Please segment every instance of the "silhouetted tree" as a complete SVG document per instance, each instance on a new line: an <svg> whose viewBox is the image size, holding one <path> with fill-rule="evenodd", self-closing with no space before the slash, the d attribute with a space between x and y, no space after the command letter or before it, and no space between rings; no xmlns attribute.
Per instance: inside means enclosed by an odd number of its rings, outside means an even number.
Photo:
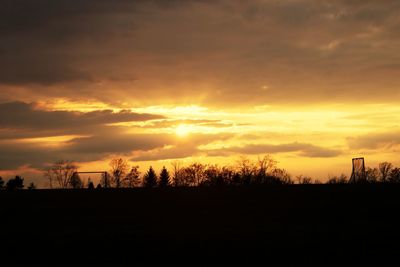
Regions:
<svg viewBox="0 0 400 267"><path fill-rule="evenodd" d="M204 165L200 163L192 163L192 164L186 167L184 172L186 183L187 185L192 186L200 185L203 181L205 177L204 178L205 165Z"/></svg>
<svg viewBox="0 0 400 267"><path fill-rule="evenodd" d="M224 176L223 178L222 171L215 165L209 165L204 171L204 178L201 185L214 186L220 187L221 186L225 185Z"/></svg>
<svg viewBox="0 0 400 267"><path fill-rule="evenodd" d="M377 183L379 180L379 170L376 168L371 168L367 167L365 173L366 177L366 181L369 183Z"/></svg>
<svg viewBox="0 0 400 267"><path fill-rule="evenodd" d="M275 168L272 172L271 174L274 178L275 176L276 181L279 181L280 184L284 184L288 185L290 184L294 184L294 182L291 177L291 176L285 169Z"/></svg>
<svg viewBox="0 0 400 267"><path fill-rule="evenodd" d="M277 182L275 178L271 173L276 167L277 161L273 159L271 155L267 155L261 158L259 157L257 162L257 166L255 168L253 181L252 182L256 184L268 184L275 183Z"/></svg>
<svg viewBox="0 0 400 267"><path fill-rule="evenodd" d="M92 190L96 188L95 187L92 181L91 180L88 184L88 189Z"/></svg>
<svg viewBox="0 0 400 267"><path fill-rule="evenodd" d="M27 188L27 189L31 190L36 189L36 186L32 181Z"/></svg>
<svg viewBox="0 0 400 267"><path fill-rule="evenodd" d="M103 188L100 182L96 187L96 189L102 189Z"/></svg>
<svg viewBox="0 0 400 267"><path fill-rule="evenodd" d="M153 168L150 165L149 169L144 176L143 181L143 186L146 187L152 188L157 186L157 176Z"/></svg>
<svg viewBox="0 0 400 267"><path fill-rule="evenodd" d="M390 171L390 173L388 177L388 182L393 183L400 183L400 168L396 168L398 167L394 168Z"/></svg>
<svg viewBox="0 0 400 267"><path fill-rule="evenodd" d="M44 175L49 181L49 185L52 189L55 183L57 187L62 188L68 188L70 185L71 179L75 172L77 172L77 166L73 163L69 161L65 161L61 160L53 164L45 170Z"/></svg>
<svg viewBox="0 0 400 267"><path fill-rule="evenodd" d="M380 178L381 182L387 182L388 177L393 166L391 163L387 162L383 162L378 165L379 170L380 174Z"/></svg>
<svg viewBox="0 0 400 267"><path fill-rule="evenodd" d="M165 165L162 169L161 173L160 171L159 182L159 187L166 187L170 186L170 176L168 171L165 167Z"/></svg>
<svg viewBox="0 0 400 267"><path fill-rule="evenodd" d="M103 188L110 188L111 186L111 181L110 174L106 172L104 173L103 173L100 180L100 184L99 185Z"/></svg>
<svg viewBox="0 0 400 267"><path fill-rule="evenodd" d="M181 165L182 164L178 161L174 161L171 163L173 170L173 176L172 178L174 187L175 186L183 186L183 173Z"/></svg>
<svg viewBox="0 0 400 267"><path fill-rule="evenodd" d="M235 175L236 173L233 167L229 166L223 166L223 167L219 169L219 171L220 179L223 181L224 185L233 185L234 183Z"/></svg>
<svg viewBox="0 0 400 267"><path fill-rule="evenodd" d="M243 156L237 161L237 168L241 178L241 181L242 185L247 185L251 184L252 180L253 180L254 174L256 170L256 166L247 158Z"/></svg>
<svg viewBox="0 0 400 267"><path fill-rule="evenodd" d="M338 176L332 176L328 177L328 179L326 183L329 184L344 184L348 182L348 178L345 174L341 174L338 178Z"/></svg>
<svg viewBox="0 0 400 267"><path fill-rule="evenodd" d="M230 182L230 185L237 186L243 185L242 184L242 178L240 174L238 172L234 171L233 170L233 175Z"/></svg>
<svg viewBox="0 0 400 267"><path fill-rule="evenodd" d="M12 190L23 189L24 187L24 179L20 176L16 176L15 178L8 180L7 184L6 185L6 189L8 190Z"/></svg>
<svg viewBox="0 0 400 267"><path fill-rule="evenodd" d="M0 177L0 190L4 189L4 181L2 177Z"/></svg>
<svg viewBox="0 0 400 267"><path fill-rule="evenodd" d="M123 181L123 185L129 188L137 187L140 186L141 181L140 178L139 166L133 166L130 171L125 177Z"/></svg>
<svg viewBox="0 0 400 267"><path fill-rule="evenodd" d="M315 179L314 182L314 184L322 184L322 181L318 180L320 179Z"/></svg>
<svg viewBox="0 0 400 267"><path fill-rule="evenodd" d="M110 173L111 171L112 178L111 180L113 185L117 188L121 187L122 184L121 183L126 174L128 170L128 164L124 159L120 158L118 159L112 159L109 164L111 168Z"/></svg>
<svg viewBox="0 0 400 267"><path fill-rule="evenodd" d="M70 180L70 184L69 182L71 188L75 189L79 189L84 187L83 183L78 173L76 171L72 176Z"/></svg>

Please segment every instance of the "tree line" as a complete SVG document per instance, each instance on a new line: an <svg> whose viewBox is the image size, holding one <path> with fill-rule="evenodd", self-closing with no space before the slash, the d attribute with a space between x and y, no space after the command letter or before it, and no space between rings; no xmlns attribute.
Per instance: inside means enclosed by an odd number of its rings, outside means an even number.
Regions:
<svg viewBox="0 0 400 267"><path fill-rule="evenodd" d="M14 177L16 178L12 178L5 182L1 176L0 179L0 190L11 190L24 189L25 187L24 182L24 178L18 175ZM36 189L36 186L33 182L28 185L27 189Z"/></svg>
<svg viewBox="0 0 400 267"><path fill-rule="evenodd" d="M44 176L47 180L50 188L72 189L87 188L91 189L98 188L124 188L145 187L149 188L156 187L179 187L212 186L216 187L227 186L264 185L316 184L323 184L320 180L312 178L308 176L300 175L293 177L285 170L277 167L277 161L268 155L253 161L244 157L240 158L234 165L222 166L211 164L192 163L186 166L178 161L173 161L169 170L164 166L158 174L151 165L143 174L139 171L139 166L129 166L128 162L121 158L112 159L109 163L110 170L102 174L100 181L96 186L91 180L85 181L79 176L77 164L69 161L60 161L56 162L44 170ZM400 183L400 168L394 166L388 162L382 162L375 168L366 167L364 178L358 181L361 183ZM20 175L5 182L0 176L0 189L12 190L25 188L24 179ZM348 183L349 179L347 175L341 174L340 176L329 176L325 184L343 184ZM30 183L27 189L36 189L36 184Z"/></svg>

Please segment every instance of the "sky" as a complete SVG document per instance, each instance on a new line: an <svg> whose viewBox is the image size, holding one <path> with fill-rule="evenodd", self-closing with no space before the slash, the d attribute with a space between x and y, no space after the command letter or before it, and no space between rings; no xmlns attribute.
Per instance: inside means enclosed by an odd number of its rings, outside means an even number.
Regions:
<svg viewBox="0 0 400 267"><path fill-rule="evenodd" d="M186 163L199 162L217 164L233 164L242 155L253 159L269 153L293 176L301 174L324 180L330 175L351 174L351 158L364 156L367 166L375 167L379 162L389 161L399 165L398 152L400 145L400 34L400 2L396 0L172 0L84 0L78 1L56 0L0 0L0 174L4 177L21 174L29 181L45 186L42 170L51 163L61 159L75 161L81 171L108 170L108 160L117 157L127 159L131 164L141 166L142 173L150 164L157 169L176 160Z"/></svg>

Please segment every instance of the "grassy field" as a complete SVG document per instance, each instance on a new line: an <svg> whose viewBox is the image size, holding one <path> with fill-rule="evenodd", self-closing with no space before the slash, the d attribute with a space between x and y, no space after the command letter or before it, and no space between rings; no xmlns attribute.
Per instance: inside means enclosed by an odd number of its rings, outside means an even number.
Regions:
<svg viewBox="0 0 400 267"><path fill-rule="evenodd" d="M113 190L24 190L12 192L0 192L1 256L4 266L15 265L31 266L35 265L70 266L143 266L147 265L170 266L182 265L189 266L217 266L234 264L245 266L348 266L397 266L400 262L400 205L400 185L368 185L362 186L340 185L298 185L296 186L232 188L185 188Z"/></svg>

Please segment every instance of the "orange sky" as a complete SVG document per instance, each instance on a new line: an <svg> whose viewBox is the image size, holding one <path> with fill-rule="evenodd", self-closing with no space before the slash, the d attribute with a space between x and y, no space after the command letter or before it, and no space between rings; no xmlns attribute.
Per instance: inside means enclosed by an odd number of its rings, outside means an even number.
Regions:
<svg viewBox="0 0 400 267"><path fill-rule="evenodd" d="M149 164L158 168L178 159L187 163L198 161L208 163L231 164L242 154L255 159L258 155L271 154L294 176L301 173L323 180L329 175L350 174L352 157L365 156L367 166L376 166L378 162L389 161L398 164L400 98L399 17L400 5L398 1L377 1L257 0L251 1L229 0L149 1L48 1L12 3L0 9L0 21L8 27L1 27L0 64L0 174L4 176L19 174L42 185L41 171L46 164L61 159L75 160L83 170L106 169L110 157L121 157L141 166L142 172Z"/></svg>

